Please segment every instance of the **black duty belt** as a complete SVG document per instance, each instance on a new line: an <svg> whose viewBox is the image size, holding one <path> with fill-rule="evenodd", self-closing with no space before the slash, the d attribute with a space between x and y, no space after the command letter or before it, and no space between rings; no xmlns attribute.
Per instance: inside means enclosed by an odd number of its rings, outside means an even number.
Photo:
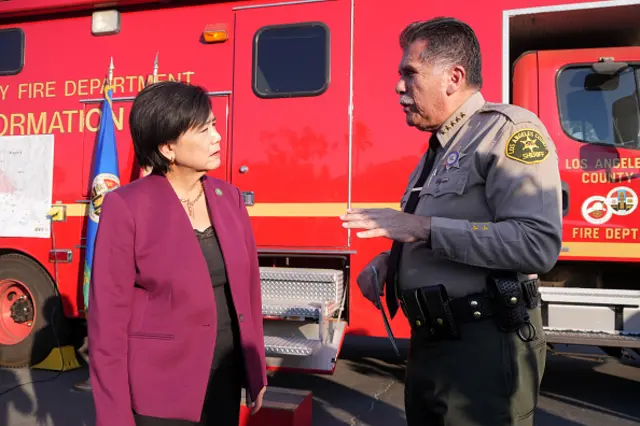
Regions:
<svg viewBox="0 0 640 426"><path fill-rule="evenodd" d="M459 298L449 300L449 304L454 318L457 322L470 322L492 317L494 314L492 307L492 300L489 294L483 292Z"/></svg>
<svg viewBox="0 0 640 426"><path fill-rule="evenodd" d="M525 310L536 308L539 304L539 296L537 280L529 280L522 282L511 282L511 288L518 290L511 293L502 292L498 294L491 291L477 293L458 298L449 299L445 287L440 285L419 288L403 291L400 300L400 304L404 313L413 329L431 335L436 338L458 338L460 333L459 324L478 321L494 317L501 323L505 314L513 316L510 310L521 305ZM504 331L516 331L512 330L504 329Z"/></svg>

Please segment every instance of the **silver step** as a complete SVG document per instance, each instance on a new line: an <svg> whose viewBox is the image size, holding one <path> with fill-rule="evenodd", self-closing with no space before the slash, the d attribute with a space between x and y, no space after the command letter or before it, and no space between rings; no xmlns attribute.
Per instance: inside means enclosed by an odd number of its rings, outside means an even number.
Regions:
<svg viewBox="0 0 640 426"><path fill-rule="evenodd" d="M545 328L546 339L548 343L557 343L566 344L585 345L606 346L630 348L640 348L640 334L611 333L596 331L592 332L588 331L559 329Z"/></svg>
<svg viewBox="0 0 640 426"><path fill-rule="evenodd" d="M298 268L260 267L264 328L265 350L268 366L300 369L321 372L332 372L335 367L335 360L340 349L346 325L343 321L335 321L332 317L344 304L344 274L341 270Z"/></svg>
<svg viewBox="0 0 640 426"><path fill-rule="evenodd" d="M541 295L543 302L556 303L575 303L589 305L614 305L640 308L640 291L634 290L601 289L581 288L550 287L539 287L539 291Z"/></svg>
<svg viewBox="0 0 640 426"><path fill-rule="evenodd" d="M545 324L556 344L580 341L583 344L600 344L595 342L605 342L601 345L612 346L626 341L635 342L638 338L629 336L640 335L640 291L632 290L577 288L547 287L539 287L542 300L542 304L546 314Z"/></svg>
<svg viewBox="0 0 640 426"><path fill-rule="evenodd" d="M308 318L318 319L322 316L328 316L332 315L338 310L340 305L335 302L327 302L325 305L325 312L323 312L323 304L315 302L301 301L264 300L263 300L262 305L262 312L265 317L285 317Z"/></svg>
<svg viewBox="0 0 640 426"><path fill-rule="evenodd" d="M264 325L266 362L268 367L277 369L282 368L310 372L314 374L332 374L335 369L336 361L342 345L346 328L346 322L338 320L328 320L325 336L320 338L320 324L309 321L305 322L289 321L265 321Z"/></svg>
<svg viewBox="0 0 640 426"><path fill-rule="evenodd" d="M323 316L333 315L343 303L344 289L343 271L326 269L264 267L260 268L263 305L263 316L292 317L305 317L318 319Z"/></svg>
<svg viewBox="0 0 640 426"><path fill-rule="evenodd" d="M312 356L323 344L318 340L311 340L303 338L271 336L265 336L265 350L266 356L276 356L280 355L299 356Z"/></svg>

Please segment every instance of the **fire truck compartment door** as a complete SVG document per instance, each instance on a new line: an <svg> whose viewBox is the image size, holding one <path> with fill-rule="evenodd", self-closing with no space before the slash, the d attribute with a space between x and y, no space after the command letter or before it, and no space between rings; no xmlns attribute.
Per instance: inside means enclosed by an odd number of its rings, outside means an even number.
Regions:
<svg viewBox="0 0 640 426"><path fill-rule="evenodd" d="M336 218L346 210L348 198L349 130L350 2L306 2L236 10L233 96L231 181L245 193L258 245L288 247L346 247L347 232Z"/></svg>

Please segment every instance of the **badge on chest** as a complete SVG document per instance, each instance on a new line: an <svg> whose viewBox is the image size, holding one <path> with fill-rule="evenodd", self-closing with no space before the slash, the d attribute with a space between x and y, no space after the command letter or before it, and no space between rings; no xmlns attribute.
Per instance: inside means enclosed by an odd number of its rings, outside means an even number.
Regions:
<svg viewBox="0 0 640 426"><path fill-rule="evenodd" d="M446 156L444 163L444 167L446 171L448 171L452 168L459 169L460 167L460 160L465 154L458 151L453 151Z"/></svg>

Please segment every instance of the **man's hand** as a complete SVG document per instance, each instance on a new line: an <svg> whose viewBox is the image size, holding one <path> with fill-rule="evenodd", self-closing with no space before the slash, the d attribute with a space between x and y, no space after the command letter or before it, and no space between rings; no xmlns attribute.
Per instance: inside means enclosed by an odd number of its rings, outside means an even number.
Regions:
<svg viewBox="0 0 640 426"><path fill-rule="evenodd" d="M385 252L380 254L372 259L370 263L362 270L357 279L357 283L364 297L370 301L379 309L381 309L379 296L383 295L383 284L386 278L388 268L389 254Z"/></svg>
<svg viewBox="0 0 640 426"><path fill-rule="evenodd" d="M251 415L255 415L261 408L262 407L263 397L266 390L266 386L264 386L260 391L256 399L256 401L251 401L251 399L248 392L247 392L246 397L247 399L246 404L250 409L251 407Z"/></svg>
<svg viewBox="0 0 640 426"><path fill-rule="evenodd" d="M397 241L408 243L419 241L428 241L430 233L431 221L429 217L414 215L391 209L352 209L339 218L343 221L342 227L353 229L367 229L356 234L360 238L366 238L385 237Z"/></svg>

